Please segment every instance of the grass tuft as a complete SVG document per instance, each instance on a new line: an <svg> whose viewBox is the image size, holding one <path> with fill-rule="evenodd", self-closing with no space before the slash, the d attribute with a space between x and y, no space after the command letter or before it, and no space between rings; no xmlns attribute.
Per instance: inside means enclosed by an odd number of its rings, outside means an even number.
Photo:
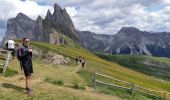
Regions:
<svg viewBox="0 0 170 100"><path fill-rule="evenodd" d="M54 80L50 78L45 78L44 80L45 82L53 84L59 86L63 86L64 84L65 83L61 80Z"/></svg>

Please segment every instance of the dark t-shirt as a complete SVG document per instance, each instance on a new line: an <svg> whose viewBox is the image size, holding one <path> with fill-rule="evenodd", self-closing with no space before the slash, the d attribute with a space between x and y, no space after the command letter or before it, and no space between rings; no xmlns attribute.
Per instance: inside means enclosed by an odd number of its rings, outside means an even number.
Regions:
<svg viewBox="0 0 170 100"><path fill-rule="evenodd" d="M28 46L22 46L21 49L21 56L22 54L21 59L21 64L24 70L24 72L26 76L31 73L33 73L32 59L32 52L30 52L27 50L31 48Z"/></svg>

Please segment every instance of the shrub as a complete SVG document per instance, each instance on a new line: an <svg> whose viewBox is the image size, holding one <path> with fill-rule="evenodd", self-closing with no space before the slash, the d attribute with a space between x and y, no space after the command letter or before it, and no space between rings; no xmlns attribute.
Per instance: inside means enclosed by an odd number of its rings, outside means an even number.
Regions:
<svg viewBox="0 0 170 100"><path fill-rule="evenodd" d="M86 87L82 85L77 82L73 82L71 87L75 89L84 90L85 88Z"/></svg>

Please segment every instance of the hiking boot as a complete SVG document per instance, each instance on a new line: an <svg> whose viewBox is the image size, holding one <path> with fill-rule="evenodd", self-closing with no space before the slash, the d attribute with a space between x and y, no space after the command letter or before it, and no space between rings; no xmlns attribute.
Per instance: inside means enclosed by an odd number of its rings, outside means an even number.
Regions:
<svg viewBox="0 0 170 100"><path fill-rule="evenodd" d="M25 87L26 91L31 91L33 90L27 87L26 88Z"/></svg>
<svg viewBox="0 0 170 100"><path fill-rule="evenodd" d="M27 87L24 89L27 91L30 89Z"/></svg>
<svg viewBox="0 0 170 100"><path fill-rule="evenodd" d="M32 94L32 90L31 89L26 87L26 91L27 95L31 96Z"/></svg>
<svg viewBox="0 0 170 100"><path fill-rule="evenodd" d="M32 91L28 90L30 91L27 91L27 95L30 96L32 95Z"/></svg>

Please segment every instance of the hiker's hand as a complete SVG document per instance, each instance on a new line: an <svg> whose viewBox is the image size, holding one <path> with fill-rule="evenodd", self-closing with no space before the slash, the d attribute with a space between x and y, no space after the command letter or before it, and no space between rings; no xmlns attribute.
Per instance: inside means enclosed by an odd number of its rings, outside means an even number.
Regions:
<svg viewBox="0 0 170 100"><path fill-rule="evenodd" d="M29 52L32 52L32 49L28 49Z"/></svg>

